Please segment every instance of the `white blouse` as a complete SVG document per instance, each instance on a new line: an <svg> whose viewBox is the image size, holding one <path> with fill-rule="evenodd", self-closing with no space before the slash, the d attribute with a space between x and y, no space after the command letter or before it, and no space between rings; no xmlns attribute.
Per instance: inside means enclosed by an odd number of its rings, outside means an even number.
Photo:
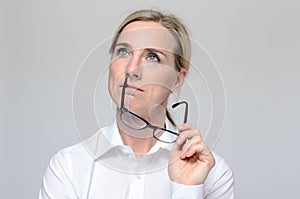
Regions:
<svg viewBox="0 0 300 199"><path fill-rule="evenodd" d="M157 142L147 154L138 162L132 150L122 142L116 123L115 121L112 125L101 129L90 138L70 147L60 150L50 161L45 173L39 195L39 199L117 199L165 199L169 198L176 199L200 199L204 198L209 199L229 199L233 198L233 176L232 172L224 160L214 152L213 154L217 163L210 172L204 184L195 186L187 186L171 182L168 175L169 153L172 148L172 144ZM167 123L167 128L171 129L171 125Z"/></svg>

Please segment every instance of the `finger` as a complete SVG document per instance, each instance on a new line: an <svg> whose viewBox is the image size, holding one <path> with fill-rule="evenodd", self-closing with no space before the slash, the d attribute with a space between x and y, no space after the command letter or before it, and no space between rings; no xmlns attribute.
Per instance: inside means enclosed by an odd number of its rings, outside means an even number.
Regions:
<svg viewBox="0 0 300 199"><path fill-rule="evenodd" d="M186 123L184 124L183 124L179 126L178 127L178 131L180 132L188 130L195 128L192 124Z"/></svg>
<svg viewBox="0 0 300 199"><path fill-rule="evenodd" d="M177 140L177 144L179 145L183 145L186 141L187 139L191 139L193 137L197 135L197 132L195 128L193 129L191 129L180 132L179 136Z"/></svg>
<svg viewBox="0 0 300 199"><path fill-rule="evenodd" d="M203 154L199 155L199 159L202 161L207 160L211 157L210 153L208 154Z"/></svg>
<svg viewBox="0 0 300 199"><path fill-rule="evenodd" d="M197 145L198 141L199 142L199 138L197 141L197 137L195 136L194 136L190 139L186 139L186 140L182 148L181 154L181 158L185 158L186 156L187 151L189 151L191 147Z"/></svg>
<svg viewBox="0 0 300 199"><path fill-rule="evenodd" d="M203 142L203 147L201 149L198 157L200 160L204 160L207 159L207 158L212 156L212 154L210 150L206 144L204 143Z"/></svg>
<svg viewBox="0 0 300 199"><path fill-rule="evenodd" d="M203 147L201 144L198 144L191 146L186 152L182 158L184 158L188 157L188 158L193 156L197 154L199 154Z"/></svg>
<svg viewBox="0 0 300 199"><path fill-rule="evenodd" d="M184 145L182 152L181 158L189 157L193 157L191 156L196 155L198 159L200 159L204 156L208 156L212 153L211 152L205 143L197 136L197 137L192 138L194 139L192 143L188 145Z"/></svg>
<svg viewBox="0 0 300 199"><path fill-rule="evenodd" d="M200 159L201 162L206 162L211 169L215 164L215 159L212 153L210 153L206 155L200 155L199 159Z"/></svg>

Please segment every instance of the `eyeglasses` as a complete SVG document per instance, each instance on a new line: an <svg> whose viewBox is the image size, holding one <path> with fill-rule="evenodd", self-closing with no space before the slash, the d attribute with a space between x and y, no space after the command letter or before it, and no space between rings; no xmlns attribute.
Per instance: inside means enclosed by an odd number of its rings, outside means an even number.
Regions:
<svg viewBox="0 0 300 199"><path fill-rule="evenodd" d="M127 82L128 74L126 74L122 90L120 112L121 110L120 118L123 123L124 124L128 127L135 130L142 130L146 128L150 128L153 129L153 137L157 140L166 143L174 143L176 140L179 133L160 127L153 125L145 119L133 112L124 107L124 104L125 90L127 86ZM172 108L176 108L178 105L185 104L184 121L185 124L187 122L188 110L188 104L186 101L182 101L176 103L172 105ZM160 136L164 134L164 133L168 133L168 135L166 136Z"/></svg>

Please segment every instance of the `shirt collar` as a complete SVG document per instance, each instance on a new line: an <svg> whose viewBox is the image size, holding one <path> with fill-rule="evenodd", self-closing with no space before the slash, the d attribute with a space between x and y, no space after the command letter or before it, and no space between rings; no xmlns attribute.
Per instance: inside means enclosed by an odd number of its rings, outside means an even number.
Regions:
<svg viewBox="0 0 300 199"><path fill-rule="evenodd" d="M115 119L114 122L109 126L100 129L97 133L87 140L83 142L85 142L85 146L87 147L89 151L94 157L96 159L112 149L117 147L124 148L128 147L124 145L119 132L116 121ZM161 149L163 149L169 151L173 148L173 144L160 142L161 141L157 141L155 145L151 148L148 154L154 153ZM167 119L166 122L166 128L172 130L172 131L176 131L175 127L171 125L169 121ZM160 136L169 136L167 132Z"/></svg>

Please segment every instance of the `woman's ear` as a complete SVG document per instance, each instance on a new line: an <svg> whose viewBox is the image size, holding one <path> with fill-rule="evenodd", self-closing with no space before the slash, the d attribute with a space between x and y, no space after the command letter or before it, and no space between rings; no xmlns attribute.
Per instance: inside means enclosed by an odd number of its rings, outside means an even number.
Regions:
<svg viewBox="0 0 300 199"><path fill-rule="evenodd" d="M176 82L173 88L172 87L172 92L176 92L180 90L184 82L187 75L187 71L184 69L180 69L182 70L178 73Z"/></svg>

